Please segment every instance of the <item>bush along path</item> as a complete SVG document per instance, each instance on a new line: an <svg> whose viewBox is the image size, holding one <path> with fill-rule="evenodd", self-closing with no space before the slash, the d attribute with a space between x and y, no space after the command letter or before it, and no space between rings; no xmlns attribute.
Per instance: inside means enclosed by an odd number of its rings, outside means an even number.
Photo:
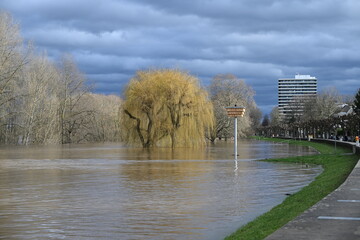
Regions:
<svg viewBox="0 0 360 240"><path fill-rule="evenodd" d="M277 139L273 138L258 138L256 139L277 142L282 142L290 144L296 144L315 148L319 153L318 155L304 156L300 156L284 158L265 160L272 162L286 162L308 164L315 164L323 166L323 172L312 182L296 193L286 198L283 202L272 209L268 212L258 217L254 220L245 225L229 236L225 238L226 240L235 239L263 239L305 211L336 189L344 182L353 169L359 159L359 155L348 155L348 149L338 147L335 154L333 145L305 141Z"/></svg>

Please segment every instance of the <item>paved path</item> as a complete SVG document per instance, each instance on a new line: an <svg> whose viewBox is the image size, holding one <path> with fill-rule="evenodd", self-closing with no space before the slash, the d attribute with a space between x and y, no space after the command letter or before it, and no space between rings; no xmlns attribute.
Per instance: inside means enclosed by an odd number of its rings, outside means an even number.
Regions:
<svg viewBox="0 0 360 240"><path fill-rule="evenodd" d="M338 189L331 193L308 210L265 239L269 240L297 240L301 239L322 240L360 240L360 161L358 161L357 165L347 179Z"/></svg>

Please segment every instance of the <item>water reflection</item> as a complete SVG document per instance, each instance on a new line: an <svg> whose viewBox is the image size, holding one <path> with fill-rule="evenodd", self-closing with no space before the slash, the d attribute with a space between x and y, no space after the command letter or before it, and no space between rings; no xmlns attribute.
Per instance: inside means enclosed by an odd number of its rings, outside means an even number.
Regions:
<svg viewBox="0 0 360 240"><path fill-rule="evenodd" d="M182 239L221 239L245 223L279 203L285 198L285 193L292 193L311 181L319 172L320 168L304 168L300 165L259 162L254 159L297 155L304 151L314 153L310 150L293 146L252 141L241 141L239 145L239 159L235 164L232 154L232 144L222 144L200 150L182 149L171 150L166 148L149 151L109 144L99 145L80 145L65 147L21 147L0 149L0 239Z"/></svg>

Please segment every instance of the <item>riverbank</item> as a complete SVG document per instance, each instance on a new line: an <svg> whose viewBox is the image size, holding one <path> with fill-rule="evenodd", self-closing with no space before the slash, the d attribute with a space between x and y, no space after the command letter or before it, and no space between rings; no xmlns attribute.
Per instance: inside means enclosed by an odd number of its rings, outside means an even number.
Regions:
<svg viewBox="0 0 360 240"><path fill-rule="evenodd" d="M266 160L274 162L286 162L308 164L314 164L321 165L324 170L314 181L295 194L288 197L279 205L242 227L234 233L224 239L263 239L287 223L322 199L341 185L349 175L359 159L359 155L346 155L348 149L338 147L335 155L333 146L327 144L305 141L276 139L272 138L258 138L256 139L277 142L282 142L290 144L296 144L315 148L321 154L309 156L301 156Z"/></svg>

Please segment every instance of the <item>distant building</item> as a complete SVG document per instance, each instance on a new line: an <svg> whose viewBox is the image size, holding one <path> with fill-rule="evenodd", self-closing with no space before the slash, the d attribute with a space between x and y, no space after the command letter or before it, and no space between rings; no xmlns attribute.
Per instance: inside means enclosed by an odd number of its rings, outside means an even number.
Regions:
<svg viewBox="0 0 360 240"><path fill-rule="evenodd" d="M317 91L317 78L309 75L301 75L297 74L294 78L282 78L278 79L278 104L279 114L281 119L286 121L292 118L297 118L303 114L303 109L304 103L307 99L311 98L316 97Z"/></svg>
<svg viewBox="0 0 360 240"><path fill-rule="evenodd" d="M339 104L338 107L337 111L335 112L333 116L336 117L340 117L350 115L354 113L353 107L347 104Z"/></svg>

